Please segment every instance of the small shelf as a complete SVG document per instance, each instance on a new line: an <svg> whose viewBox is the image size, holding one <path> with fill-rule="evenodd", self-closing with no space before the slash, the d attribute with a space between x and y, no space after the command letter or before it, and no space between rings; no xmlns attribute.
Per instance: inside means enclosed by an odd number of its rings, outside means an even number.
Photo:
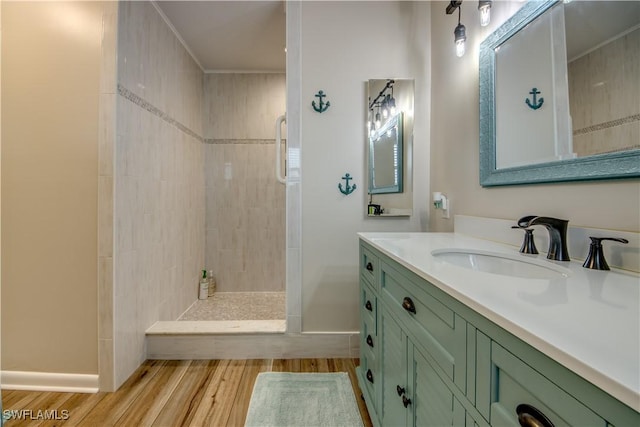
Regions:
<svg viewBox="0 0 640 427"><path fill-rule="evenodd" d="M386 208L382 210L385 212L381 214L367 214L368 217L409 217L413 214L413 210L409 208L410 209L396 208Z"/></svg>
<svg viewBox="0 0 640 427"><path fill-rule="evenodd" d="M396 213L392 213L388 214L381 214L377 215L373 214L369 214L366 216L371 217L388 217L386 218L393 217L410 217L411 215L411 213L400 213L394 214Z"/></svg>

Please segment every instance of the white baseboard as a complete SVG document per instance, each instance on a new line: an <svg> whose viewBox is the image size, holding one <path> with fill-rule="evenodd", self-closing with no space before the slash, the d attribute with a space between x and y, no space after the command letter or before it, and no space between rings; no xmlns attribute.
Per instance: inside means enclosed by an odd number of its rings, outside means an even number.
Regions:
<svg viewBox="0 0 640 427"><path fill-rule="evenodd" d="M13 390L44 391L63 392L86 393L98 393L99 375L56 373L19 371L0 371L0 383L2 389Z"/></svg>

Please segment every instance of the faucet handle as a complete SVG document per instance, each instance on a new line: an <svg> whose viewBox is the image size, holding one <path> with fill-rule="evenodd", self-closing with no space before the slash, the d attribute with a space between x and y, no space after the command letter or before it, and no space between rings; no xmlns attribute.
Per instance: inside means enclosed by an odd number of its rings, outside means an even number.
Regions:
<svg viewBox="0 0 640 427"><path fill-rule="evenodd" d="M519 251L520 253L531 254L538 254L538 251L535 245L533 234L534 229L530 228L523 227L519 225L510 227L513 229L521 229L525 231L525 235L523 243Z"/></svg>
<svg viewBox="0 0 640 427"><path fill-rule="evenodd" d="M605 237L594 237L590 236L591 242L588 256L583 264L583 267L591 269L602 270L610 270L605 258L601 241L606 240L615 241L621 243L627 244L628 240L623 238Z"/></svg>
<svg viewBox="0 0 640 427"><path fill-rule="evenodd" d="M539 217L536 215L531 215L520 218L517 222L518 226L516 227L511 227L514 228L525 228L530 226L530 223L533 219Z"/></svg>

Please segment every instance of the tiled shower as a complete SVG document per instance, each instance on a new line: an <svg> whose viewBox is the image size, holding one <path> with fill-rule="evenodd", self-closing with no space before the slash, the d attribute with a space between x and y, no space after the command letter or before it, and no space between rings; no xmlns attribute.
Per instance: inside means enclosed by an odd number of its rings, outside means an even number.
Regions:
<svg viewBox="0 0 640 427"><path fill-rule="evenodd" d="M285 187L275 180L275 119L285 112L285 74L206 74L204 84L205 92L204 125L205 131L204 160L206 203L206 229L205 264L213 270L219 292L239 291L284 292L285 275Z"/></svg>
<svg viewBox="0 0 640 427"><path fill-rule="evenodd" d="M275 180L275 120L285 112L285 73L203 73L151 2L120 2L118 11L117 74L112 104L105 103L104 121L115 112L113 146L101 146L100 161L105 164L99 203L105 207L101 211L110 212L108 205L113 203L113 217L105 216L101 219L100 256L100 309L101 375L108 379L112 368L114 384L119 385L146 358L145 331L156 322L177 320L197 300L199 274L202 269L213 270L218 294L245 291L254 302L264 292L270 292L264 304L280 307L284 319L285 264L285 188Z"/></svg>
<svg viewBox="0 0 640 427"><path fill-rule="evenodd" d="M275 179L275 119L285 111L285 74L246 74L224 73L204 75L204 134L205 220L205 265L213 274L216 285L216 293L206 301L197 301L179 320L268 320L285 318L285 187Z"/></svg>

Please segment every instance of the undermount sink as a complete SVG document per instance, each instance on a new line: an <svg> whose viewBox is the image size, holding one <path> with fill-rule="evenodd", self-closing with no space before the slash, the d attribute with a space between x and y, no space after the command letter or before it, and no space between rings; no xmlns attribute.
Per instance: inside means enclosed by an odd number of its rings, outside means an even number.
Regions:
<svg viewBox="0 0 640 427"><path fill-rule="evenodd" d="M515 277L521 278L538 279L556 279L570 276L570 270L547 261L534 258L526 258L522 255L501 253L470 249L450 249L448 248L431 251L434 257L450 264L469 269L482 272Z"/></svg>

